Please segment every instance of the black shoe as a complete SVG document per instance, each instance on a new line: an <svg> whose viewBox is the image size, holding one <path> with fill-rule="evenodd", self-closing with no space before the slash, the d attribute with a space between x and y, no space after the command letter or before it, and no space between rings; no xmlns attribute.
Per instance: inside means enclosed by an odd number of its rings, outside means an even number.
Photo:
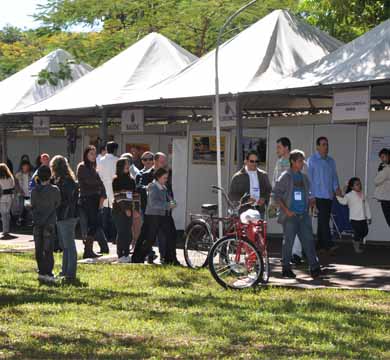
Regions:
<svg viewBox="0 0 390 360"><path fill-rule="evenodd" d="M154 254L152 255L148 255L147 258L147 263L150 264L154 264L154 260L156 260L158 256Z"/></svg>
<svg viewBox="0 0 390 360"><path fill-rule="evenodd" d="M315 268L317 269L310 270L310 274L313 279L314 279L318 278L321 274L321 269L319 268Z"/></svg>
<svg viewBox="0 0 390 360"><path fill-rule="evenodd" d="M295 254L294 253L291 260L291 264L292 263L296 265L300 265L302 262L302 258L299 256Z"/></svg>
<svg viewBox="0 0 390 360"><path fill-rule="evenodd" d="M85 253L84 251L83 258L83 259L94 258L98 258L102 256L102 255L97 254L93 252L88 253L90 252Z"/></svg>
<svg viewBox="0 0 390 360"><path fill-rule="evenodd" d="M290 269L283 269L282 272L282 277L285 278L295 279L296 278L296 274Z"/></svg>

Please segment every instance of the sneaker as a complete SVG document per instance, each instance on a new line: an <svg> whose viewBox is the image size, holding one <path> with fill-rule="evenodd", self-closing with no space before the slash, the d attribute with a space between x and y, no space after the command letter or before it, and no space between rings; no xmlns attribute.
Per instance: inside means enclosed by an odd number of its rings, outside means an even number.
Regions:
<svg viewBox="0 0 390 360"><path fill-rule="evenodd" d="M291 259L291 263L292 263L296 265L300 265L302 262L302 258L299 256L295 254L294 253Z"/></svg>
<svg viewBox="0 0 390 360"><path fill-rule="evenodd" d="M316 268L312 270L310 270L310 274L313 279L314 279L318 278L321 274L321 270L318 266L318 268Z"/></svg>
<svg viewBox="0 0 390 360"><path fill-rule="evenodd" d="M131 258L128 256L124 256L119 258L118 259L118 263L129 263L131 262Z"/></svg>
<svg viewBox="0 0 390 360"><path fill-rule="evenodd" d="M363 250L361 246L361 243L358 241L353 240L353 246L355 253L359 254L363 253Z"/></svg>
<svg viewBox="0 0 390 360"><path fill-rule="evenodd" d="M296 274L290 269L283 269L282 272L282 277L285 278L294 279L296 278Z"/></svg>
<svg viewBox="0 0 390 360"><path fill-rule="evenodd" d="M328 253L330 256L334 256L336 253L336 252L339 248L339 246L335 245L334 245L330 247L328 251Z"/></svg>

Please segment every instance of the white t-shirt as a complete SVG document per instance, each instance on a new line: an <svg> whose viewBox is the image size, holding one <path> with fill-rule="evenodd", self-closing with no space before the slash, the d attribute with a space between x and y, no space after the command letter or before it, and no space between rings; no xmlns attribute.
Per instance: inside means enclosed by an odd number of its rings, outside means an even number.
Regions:
<svg viewBox="0 0 390 360"><path fill-rule="evenodd" d="M249 176L250 182L250 196L258 201L260 198L260 188L257 171L250 171L247 169L246 169Z"/></svg>

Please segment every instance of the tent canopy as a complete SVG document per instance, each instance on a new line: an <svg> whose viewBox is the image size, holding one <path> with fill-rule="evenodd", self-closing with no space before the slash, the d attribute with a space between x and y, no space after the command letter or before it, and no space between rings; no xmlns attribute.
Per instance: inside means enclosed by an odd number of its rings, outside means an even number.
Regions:
<svg viewBox="0 0 390 360"><path fill-rule="evenodd" d="M14 112L41 101L57 93L72 82L82 77L93 69L85 63L77 63L71 54L61 49L57 49L49 54L23 69L15 74L0 82L0 115L7 113ZM52 85L46 82L45 84L38 84L38 75L43 69L55 73L60 70L60 64L65 64L68 63L71 70L71 79L59 80L57 85Z"/></svg>
<svg viewBox="0 0 390 360"><path fill-rule="evenodd" d="M299 19L285 10L276 10L271 13L220 46L219 72L220 76L220 94L235 94L257 88L259 84L266 87L271 86L278 80L304 66L323 57L338 48L342 43ZM165 80L138 96L129 97L123 96L118 99L117 103L127 103L135 101L145 101L159 99L189 98L213 95L215 90L214 84L215 74L215 49L175 75Z"/></svg>
<svg viewBox="0 0 390 360"><path fill-rule="evenodd" d="M390 79L390 20L387 20L370 31L319 60L298 70L293 74L273 84L258 84L258 86L246 89L249 91L255 91L310 87L314 87L327 85L368 83Z"/></svg>
<svg viewBox="0 0 390 360"><path fill-rule="evenodd" d="M94 108L115 102L122 97L126 97L137 91L147 88L176 72L195 60L195 56L160 34L156 33L151 33L99 67L91 71L88 75L76 82L60 93L24 111L45 111Z"/></svg>

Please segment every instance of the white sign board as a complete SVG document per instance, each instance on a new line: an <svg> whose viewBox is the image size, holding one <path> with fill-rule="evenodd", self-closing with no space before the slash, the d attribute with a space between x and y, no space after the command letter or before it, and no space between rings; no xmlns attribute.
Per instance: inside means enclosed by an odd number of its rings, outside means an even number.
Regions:
<svg viewBox="0 0 390 360"><path fill-rule="evenodd" d="M378 155L380 151L384 148L390 149L390 136L372 136L371 139L371 160L375 161L379 161L379 157Z"/></svg>
<svg viewBox="0 0 390 360"><path fill-rule="evenodd" d="M235 127L236 125L237 113L237 108L236 101L232 100L233 101L221 101L220 104L220 126L221 128L228 127ZM213 119L213 123L214 129L216 125L215 118L215 102L213 105L213 112L214 116Z"/></svg>
<svg viewBox="0 0 390 360"><path fill-rule="evenodd" d="M50 134L50 117L44 116L34 116L33 119L33 135L36 136L49 136Z"/></svg>
<svg viewBox="0 0 390 360"><path fill-rule="evenodd" d="M343 121L348 121L357 120L368 119L370 106L370 99L369 88L362 89L349 91L335 91L333 98L332 122Z"/></svg>
<svg viewBox="0 0 390 360"><path fill-rule="evenodd" d="M121 131L122 133L126 133L143 132L144 130L144 110L142 109L135 109L131 110L123 110L121 116Z"/></svg>

